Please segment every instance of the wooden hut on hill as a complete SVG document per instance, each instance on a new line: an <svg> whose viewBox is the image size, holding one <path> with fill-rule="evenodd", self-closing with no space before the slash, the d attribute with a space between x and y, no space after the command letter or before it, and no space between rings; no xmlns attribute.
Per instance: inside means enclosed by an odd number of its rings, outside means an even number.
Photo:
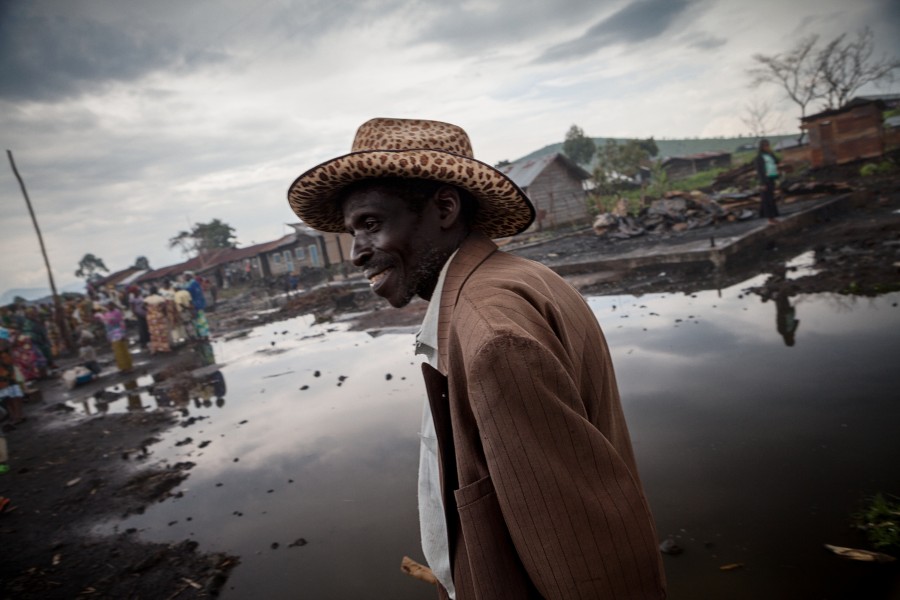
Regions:
<svg viewBox="0 0 900 600"><path fill-rule="evenodd" d="M841 108L828 110L801 118L801 128L808 132L810 161L813 168L842 164L868 158L875 158L884 154L884 128L883 111L886 105L881 99L858 98L851 101Z"/></svg>
<svg viewBox="0 0 900 600"><path fill-rule="evenodd" d="M584 184L592 175L559 152L535 158L522 159L498 169L505 174L524 191L533 204L536 211L535 228L539 230L573 224L590 223Z"/></svg>

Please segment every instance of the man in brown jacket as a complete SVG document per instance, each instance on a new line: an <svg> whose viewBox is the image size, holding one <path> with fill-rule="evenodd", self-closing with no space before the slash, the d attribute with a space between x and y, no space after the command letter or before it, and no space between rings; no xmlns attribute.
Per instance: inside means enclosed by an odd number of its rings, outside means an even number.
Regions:
<svg viewBox="0 0 900 600"><path fill-rule="evenodd" d="M474 159L467 135L457 126L431 121L374 118L359 128L351 153L308 170L293 183L287 197L296 214L311 227L328 232L349 231L354 237L352 262L363 269L374 291L399 308L419 296L430 302L417 345L430 361L422 366L429 403L424 413L419 492L423 550L438 580L440 596L459 599L562 598L665 598L665 584L654 524L641 485L606 343L595 317L579 293L544 266L498 250L491 239L523 232L533 221L534 209L519 188L502 173Z"/></svg>

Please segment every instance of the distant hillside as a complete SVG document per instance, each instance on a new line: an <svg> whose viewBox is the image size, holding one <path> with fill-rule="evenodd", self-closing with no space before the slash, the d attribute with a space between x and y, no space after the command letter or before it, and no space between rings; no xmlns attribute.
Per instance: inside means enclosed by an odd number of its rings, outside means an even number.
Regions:
<svg viewBox="0 0 900 600"><path fill-rule="evenodd" d="M705 152L735 152L739 147L749 144L755 146L759 138L748 136L744 137L720 138L676 139L656 139L660 158L689 155ZM564 143L560 142L546 146L523 157L519 160L539 157L551 153L561 152ZM767 136L773 146L783 140L796 139L797 134ZM599 149L605 144L607 139L612 139L619 143L625 142L628 138L592 138Z"/></svg>
<svg viewBox="0 0 900 600"><path fill-rule="evenodd" d="M45 299L51 296L51 292L48 286L44 288L19 288L7 290L0 295L0 306L5 306L12 303L17 296L29 301L33 301ZM81 282L76 283L72 283L56 288L59 293L71 292L72 293L84 293L85 285Z"/></svg>

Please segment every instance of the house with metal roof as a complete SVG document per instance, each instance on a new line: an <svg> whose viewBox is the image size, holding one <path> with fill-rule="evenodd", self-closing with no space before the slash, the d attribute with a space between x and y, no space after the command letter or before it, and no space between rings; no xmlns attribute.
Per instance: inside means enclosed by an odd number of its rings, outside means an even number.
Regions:
<svg viewBox="0 0 900 600"><path fill-rule="evenodd" d="M535 223L532 227L538 230L555 228L559 226L591 222L588 210L585 182L592 177L589 173L561 153L556 153L533 158L523 159L498 168L522 189L534 205L536 212Z"/></svg>
<svg viewBox="0 0 900 600"><path fill-rule="evenodd" d="M310 228L301 222L288 225L294 230L278 239L242 248L222 248L205 252L187 261L153 270L140 272L134 282L141 284L160 282L165 279L173 280L182 273L190 271L215 280L219 287L226 285L226 281L248 280L299 274L305 269L324 268L350 260L350 248L353 241L348 234L323 234Z"/></svg>

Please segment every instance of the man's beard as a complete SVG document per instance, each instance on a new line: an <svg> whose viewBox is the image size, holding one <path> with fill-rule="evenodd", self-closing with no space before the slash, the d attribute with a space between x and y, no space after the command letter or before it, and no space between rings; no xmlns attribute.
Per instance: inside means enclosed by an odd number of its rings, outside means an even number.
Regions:
<svg viewBox="0 0 900 600"><path fill-rule="evenodd" d="M400 283L401 292L394 307L400 308L409 304L417 294L429 301L440 274L441 270L454 249L442 250L433 247L426 250L420 258L414 270L403 274L403 279ZM376 255L364 266L365 270L378 271L390 268L397 270L398 263L393 257L386 255Z"/></svg>

